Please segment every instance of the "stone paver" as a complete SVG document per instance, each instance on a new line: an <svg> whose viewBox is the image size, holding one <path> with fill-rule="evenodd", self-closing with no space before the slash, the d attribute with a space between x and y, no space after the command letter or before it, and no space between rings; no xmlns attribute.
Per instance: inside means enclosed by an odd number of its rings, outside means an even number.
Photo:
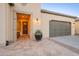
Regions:
<svg viewBox="0 0 79 59"><path fill-rule="evenodd" d="M25 40L21 41L21 40L11 44L9 46L5 47L0 46L0 55L14 56L65 56L63 55L68 56L78 56L79 54L76 53L58 44L48 39L42 39L42 40L38 42L35 40L29 40L23 41Z"/></svg>

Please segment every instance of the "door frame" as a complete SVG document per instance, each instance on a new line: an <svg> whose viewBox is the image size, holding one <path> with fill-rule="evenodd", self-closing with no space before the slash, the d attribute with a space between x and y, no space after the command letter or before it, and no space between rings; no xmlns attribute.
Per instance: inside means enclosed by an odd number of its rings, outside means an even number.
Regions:
<svg viewBox="0 0 79 59"><path fill-rule="evenodd" d="M21 10L17 9L19 10L14 9L12 10L13 12L12 16L13 15L12 19L13 17L13 40L14 42L17 41L17 34L16 36L17 32L16 34L17 25L16 27L17 21L16 13L19 13L30 14L30 31L29 36L30 34L30 39L34 38L33 37L33 29L32 31L33 27L33 24L32 26L33 22L33 12L25 11Z"/></svg>
<svg viewBox="0 0 79 59"><path fill-rule="evenodd" d="M17 21L18 17L17 19L17 14L21 14L28 15L30 16L28 22L29 22L28 27L28 34L27 34L29 37L30 39L31 35L31 29L30 31L31 27L31 20L30 22L31 18L31 14L21 13L22 12L17 12L16 15L16 30L17 28ZM21 29L22 35L26 35L24 34L23 33L23 24L21 25L22 27ZM16 33L17 35L17 30ZM23 22L22 21L22 23L23 23Z"/></svg>

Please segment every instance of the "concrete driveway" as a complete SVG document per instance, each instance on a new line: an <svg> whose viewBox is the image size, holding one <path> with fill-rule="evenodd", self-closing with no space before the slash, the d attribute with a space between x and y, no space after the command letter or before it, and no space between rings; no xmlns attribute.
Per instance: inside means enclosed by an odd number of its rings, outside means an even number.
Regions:
<svg viewBox="0 0 79 59"><path fill-rule="evenodd" d="M60 45L57 43L49 39L42 39L42 40L38 42L35 40L25 40L27 41L21 40L23 41L19 40L21 41L15 41L17 42L13 43L6 47L4 46L5 47L1 46L0 47L0 55L4 56L2 55L11 56L79 56L79 54L67 48L62 46L63 45Z"/></svg>
<svg viewBox="0 0 79 59"><path fill-rule="evenodd" d="M51 38L52 40L60 44L65 46L69 46L70 49L70 46L72 50L74 47L74 51L79 53L78 50L79 52L79 36L62 36L60 37L55 37Z"/></svg>

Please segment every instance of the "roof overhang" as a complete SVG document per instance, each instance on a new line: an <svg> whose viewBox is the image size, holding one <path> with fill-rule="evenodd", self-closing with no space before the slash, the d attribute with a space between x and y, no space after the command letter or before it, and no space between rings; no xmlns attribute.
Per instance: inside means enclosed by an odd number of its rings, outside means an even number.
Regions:
<svg viewBox="0 0 79 59"><path fill-rule="evenodd" d="M77 21L75 22L79 21L79 17L77 17L75 21Z"/></svg>
<svg viewBox="0 0 79 59"><path fill-rule="evenodd" d="M43 13L52 14L56 15L63 16L76 19L77 17L76 16L68 15L60 13L54 12L55 11L50 11L43 9L41 9L42 14Z"/></svg>

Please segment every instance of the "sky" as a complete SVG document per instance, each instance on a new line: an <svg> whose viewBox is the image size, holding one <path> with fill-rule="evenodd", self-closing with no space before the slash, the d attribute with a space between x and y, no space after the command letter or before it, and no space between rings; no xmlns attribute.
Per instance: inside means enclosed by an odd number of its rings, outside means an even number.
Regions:
<svg viewBox="0 0 79 59"><path fill-rule="evenodd" d="M79 17L79 3L42 3L41 6L42 9L44 9L56 12L61 13L67 14L70 15Z"/></svg>

